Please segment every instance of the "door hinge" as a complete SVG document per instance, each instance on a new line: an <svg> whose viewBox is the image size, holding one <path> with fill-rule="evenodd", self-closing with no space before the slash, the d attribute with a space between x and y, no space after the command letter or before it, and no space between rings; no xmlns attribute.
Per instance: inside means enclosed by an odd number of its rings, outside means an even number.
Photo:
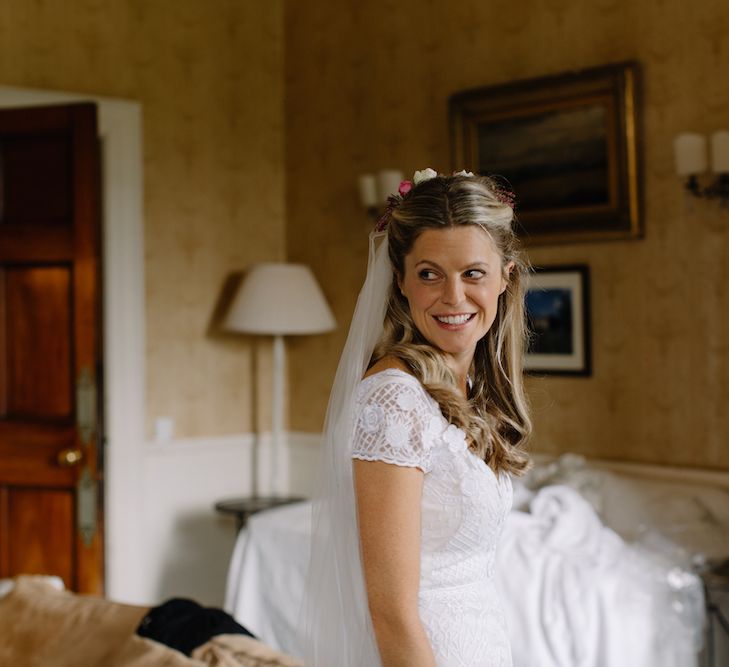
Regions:
<svg viewBox="0 0 729 667"><path fill-rule="evenodd" d="M76 389L76 416L79 438L82 445L87 446L91 444L97 428L97 391L95 379L91 369L87 366L83 366L78 377Z"/></svg>
<svg viewBox="0 0 729 667"><path fill-rule="evenodd" d="M97 482L92 478L88 465L84 467L77 484L77 525L80 537L86 547L91 546L96 532L97 524Z"/></svg>

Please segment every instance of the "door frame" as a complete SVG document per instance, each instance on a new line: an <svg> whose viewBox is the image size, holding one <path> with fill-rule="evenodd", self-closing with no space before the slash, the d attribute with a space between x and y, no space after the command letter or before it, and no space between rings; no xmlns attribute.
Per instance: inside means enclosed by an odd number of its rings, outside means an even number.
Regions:
<svg viewBox="0 0 729 667"><path fill-rule="evenodd" d="M147 592L143 556L143 454L145 414L145 304L143 227L143 176L141 104L137 102L86 94L0 86L0 108L53 105L85 101L95 102L101 147L101 162L103 311L104 413L106 439L104 457L105 559L105 595L118 601L141 602Z"/></svg>

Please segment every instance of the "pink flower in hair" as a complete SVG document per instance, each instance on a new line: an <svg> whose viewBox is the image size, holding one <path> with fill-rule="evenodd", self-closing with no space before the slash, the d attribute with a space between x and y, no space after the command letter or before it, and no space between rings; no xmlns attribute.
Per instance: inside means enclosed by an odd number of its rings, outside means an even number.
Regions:
<svg viewBox="0 0 729 667"><path fill-rule="evenodd" d="M504 187L500 187L495 190L495 195L499 202L508 206L513 209L515 208L515 203L516 197L514 192Z"/></svg>
<svg viewBox="0 0 729 667"><path fill-rule="evenodd" d="M408 180L403 180L400 184L398 190L399 194L403 197L409 193L413 186L412 181Z"/></svg>

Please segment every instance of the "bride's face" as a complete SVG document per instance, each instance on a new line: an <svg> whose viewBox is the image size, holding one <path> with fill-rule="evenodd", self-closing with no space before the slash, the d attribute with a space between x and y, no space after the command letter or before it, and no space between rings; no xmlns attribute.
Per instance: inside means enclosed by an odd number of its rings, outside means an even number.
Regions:
<svg viewBox="0 0 729 667"><path fill-rule="evenodd" d="M477 225L462 225L440 229L428 229L420 234L404 261L404 274L398 281L402 294L406 297L415 326L430 343L448 354L453 363L451 367L455 371L465 374L470 366L477 342L488 332L495 319L499 295L505 290L507 283L504 277L511 269L511 265L505 266L489 235Z"/></svg>

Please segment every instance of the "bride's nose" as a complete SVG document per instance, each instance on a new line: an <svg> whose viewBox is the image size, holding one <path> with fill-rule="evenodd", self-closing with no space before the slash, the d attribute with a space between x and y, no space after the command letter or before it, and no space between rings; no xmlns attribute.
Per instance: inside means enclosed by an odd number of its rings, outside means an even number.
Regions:
<svg viewBox="0 0 729 667"><path fill-rule="evenodd" d="M441 299L444 304L451 305L457 305L463 302L465 295L463 283L458 279L448 279L445 283Z"/></svg>

